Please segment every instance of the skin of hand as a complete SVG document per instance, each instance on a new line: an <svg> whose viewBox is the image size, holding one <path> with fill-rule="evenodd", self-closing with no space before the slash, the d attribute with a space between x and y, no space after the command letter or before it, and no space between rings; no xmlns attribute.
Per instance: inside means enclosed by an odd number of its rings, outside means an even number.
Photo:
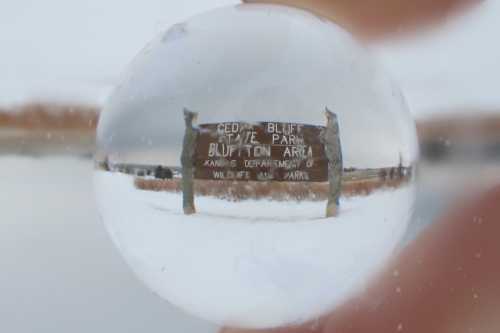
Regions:
<svg viewBox="0 0 500 333"><path fill-rule="evenodd" d="M281 4L301 8L327 18L342 26L360 39L367 41L377 40L414 31L440 22L452 15L476 4L483 0L242 0L246 3L264 3Z"/></svg>
<svg viewBox="0 0 500 333"><path fill-rule="evenodd" d="M316 328L306 325L302 327L263 331L254 331L226 329L222 333L381 333L394 332L417 333L425 332L454 333L467 333L471 332L492 333L500 333L500 186L473 200L468 200L458 203L447 215L431 226L397 256L382 274L363 292L322 320Z"/></svg>

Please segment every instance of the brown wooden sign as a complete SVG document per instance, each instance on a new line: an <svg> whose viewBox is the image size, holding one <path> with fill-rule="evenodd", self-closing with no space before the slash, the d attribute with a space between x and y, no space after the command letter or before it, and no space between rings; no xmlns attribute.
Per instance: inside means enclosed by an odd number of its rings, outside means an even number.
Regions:
<svg viewBox="0 0 500 333"><path fill-rule="evenodd" d="M222 122L224 123L200 124L195 145L194 160L194 175L195 179L214 180L266 181L315 182L328 181L328 160L325 153L325 147L321 138L324 127L292 123L272 122L245 123L241 122Z"/></svg>

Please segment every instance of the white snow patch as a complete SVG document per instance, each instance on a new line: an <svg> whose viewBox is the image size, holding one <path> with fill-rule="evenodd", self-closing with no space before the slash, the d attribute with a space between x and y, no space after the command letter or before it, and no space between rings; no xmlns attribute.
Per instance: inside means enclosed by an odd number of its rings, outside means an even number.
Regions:
<svg viewBox="0 0 500 333"><path fill-rule="evenodd" d="M340 218L320 219L325 208L322 202L299 203L295 202L252 201L234 203L206 197L196 197L198 213L192 216L182 215L181 195L137 190L134 186L132 177L121 174L96 171L94 178L101 214L116 245L139 277L159 295L192 314L222 324L259 328L280 326L311 319L337 306L365 285L369 278L381 269L398 244L408 224L412 210L414 191L412 187L376 192L369 196L343 200Z"/></svg>
<svg viewBox="0 0 500 333"><path fill-rule="evenodd" d="M0 194L0 268L0 319L2 332L79 333L142 332L146 326L148 333L178 332L183 333L215 333L219 330L215 326L186 315L154 296L133 277L113 247L98 216L92 185L92 164L90 160L71 157L56 157L34 158L3 154L0 158L1 189Z"/></svg>

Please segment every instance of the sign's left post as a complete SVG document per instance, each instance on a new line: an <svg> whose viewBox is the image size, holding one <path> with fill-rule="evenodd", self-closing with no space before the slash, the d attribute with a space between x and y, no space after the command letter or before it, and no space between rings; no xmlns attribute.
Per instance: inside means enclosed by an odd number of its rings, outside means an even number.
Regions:
<svg viewBox="0 0 500 333"><path fill-rule="evenodd" d="M198 135L198 131L195 124L198 114L185 108L183 111L184 112L185 128L185 132L183 142L183 147L181 156L182 176L183 207L184 214L189 215L196 213L194 201L194 156L196 139Z"/></svg>

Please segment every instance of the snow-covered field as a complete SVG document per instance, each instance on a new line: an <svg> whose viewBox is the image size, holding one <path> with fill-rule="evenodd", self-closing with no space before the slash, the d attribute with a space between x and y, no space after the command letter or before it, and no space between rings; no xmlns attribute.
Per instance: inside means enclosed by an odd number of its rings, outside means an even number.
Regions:
<svg viewBox="0 0 500 333"><path fill-rule="evenodd" d="M40 333L71 332L78 333L145 332L152 333L159 332L207 333L216 331L214 326L183 314L147 290L131 273L114 248L96 211L92 182L92 161L75 158L36 158L13 156L0 156L0 198L0 331L15 333Z"/></svg>
<svg viewBox="0 0 500 333"><path fill-rule="evenodd" d="M413 188L409 187L375 192L369 196L355 197L341 201L341 212L337 218L323 219L325 202L298 202L256 201L231 202L207 197L196 197L198 214L187 217L182 214L181 194L144 191L134 188L132 176L116 173L97 171L94 177L101 214L117 246L140 278L156 292L182 308L203 318L226 324L236 323L251 327L279 326L308 319L321 314L339 304L363 286L373 274L379 270L401 240L412 212Z"/></svg>
<svg viewBox="0 0 500 333"><path fill-rule="evenodd" d="M17 333L91 332L95 333L126 332L159 332L207 333L217 331L214 326L193 317L188 316L154 295L135 278L114 247L98 217L92 183L92 161L76 158L30 158L11 155L0 157L1 190L0 195L0 305L0 320L2 331ZM417 217L410 226L406 239L411 238L442 209L443 193L434 188L417 197ZM159 193L159 204L163 206L165 202ZM262 237L269 238L265 232Z"/></svg>

